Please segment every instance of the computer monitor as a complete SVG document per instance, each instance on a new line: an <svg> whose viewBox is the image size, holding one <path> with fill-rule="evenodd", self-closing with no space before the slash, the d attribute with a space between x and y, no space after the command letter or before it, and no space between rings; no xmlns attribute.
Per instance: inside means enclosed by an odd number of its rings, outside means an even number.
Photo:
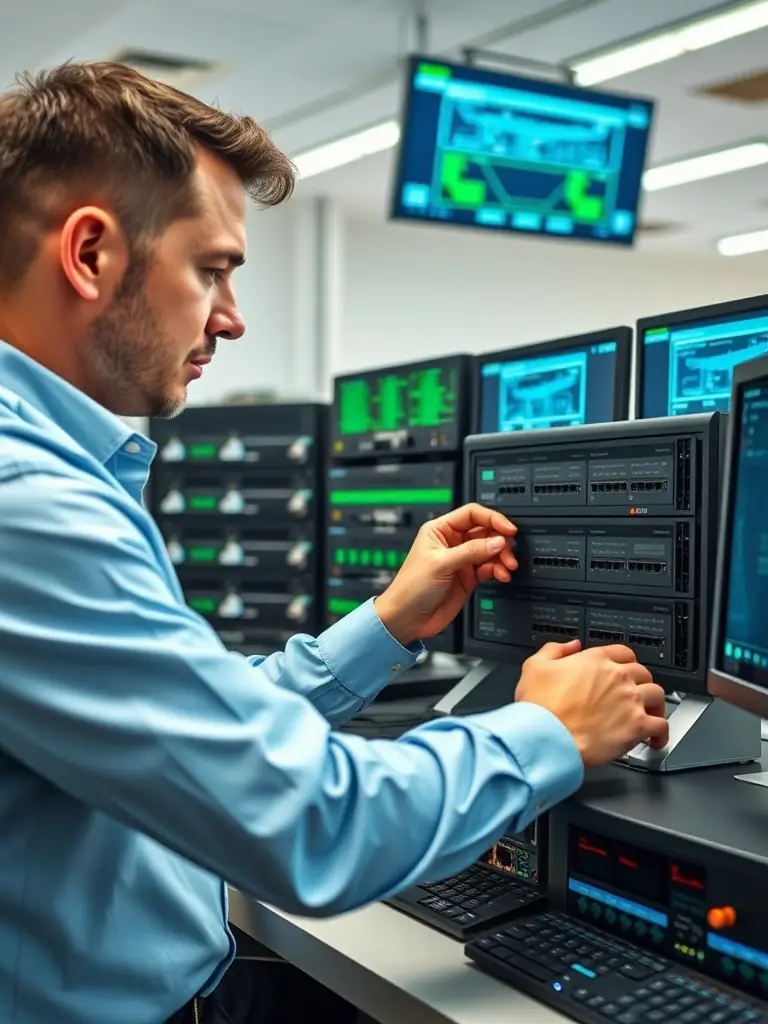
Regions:
<svg viewBox="0 0 768 1024"><path fill-rule="evenodd" d="M736 367L733 382L716 584L713 641L708 679L708 693L764 718L768 717L768 523L765 513L768 508L768 356Z"/></svg>
<svg viewBox="0 0 768 1024"><path fill-rule="evenodd" d="M417 222L441 223L458 227L475 227L546 237L631 245L636 231L639 199L654 103L633 96L619 95L420 56L413 56L408 64L400 149L392 202L392 217Z"/></svg>
<svg viewBox="0 0 768 1024"><path fill-rule="evenodd" d="M636 395L635 414L637 418L653 418L715 411L728 412L734 367L768 352L768 294L743 299L640 319L636 329Z"/></svg>
<svg viewBox="0 0 768 1024"><path fill-rule="evenodd" d="M467 412L469 404L469 356L453 355L415 363L384 367L336 377L331 414L331 454L333 459L365 459L390 455L444 454L460 452L467 429Z"/></svg>
<svg viewBox="0 0 768 1024"><path fill-rule="evenodd" d="M629 411L629 377L632 330L628 327L616 327L607 330L480 355L476 360L475 409L474 420L476 432L484 434L600 423L627 419Z"/></svg>

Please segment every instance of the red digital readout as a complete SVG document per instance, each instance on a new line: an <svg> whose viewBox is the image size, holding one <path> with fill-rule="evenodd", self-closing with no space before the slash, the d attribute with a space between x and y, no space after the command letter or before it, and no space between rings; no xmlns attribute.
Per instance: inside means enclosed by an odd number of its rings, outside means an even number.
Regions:
<svg viewBox="0 0 768 1024"><path fill-rule="evenodd" d="M701 892L705 891L705 884L702 878L695 873L695 869L686 869L673 862L670 866L670 878L672 883L681 887Z"/></svg>
<svg viewBox="0 0 768 1024"><path fill-rule="evenodd" d="M608 856L607 850L598 846L582 834L579 836L578 843L579 850L583 852L594 854L604 857Z"/></svg>

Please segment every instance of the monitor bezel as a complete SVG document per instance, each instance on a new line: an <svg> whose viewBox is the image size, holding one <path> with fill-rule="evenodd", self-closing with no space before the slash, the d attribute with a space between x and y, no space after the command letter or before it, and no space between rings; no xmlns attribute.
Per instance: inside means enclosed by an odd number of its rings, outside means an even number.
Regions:
<svg viewBox="0 0 768 1024"><path fill-rule="evenodd" d="M424 53L410 53L403 63L407 71L401 85L401 95L399 107L399 123L402 127L390 183L388 209L389 220L399 224L408 224L468 230L489 231L514 237L586 244L613 246L623 250L631 249L635 246L646 194L641 185L638 190L633 231L628 236L599 238L574 235L561 235L545 232L532 232L503 225L481 224L460 224L435 218L409 217L396 212L399 205L398 199L403 176L406 127L410 122L412 113L413 87L413 71L419 62L436 63L459 68L471 67L471 64ZM657 102L650 97L618 90L609 92L583 88L593 97L619 98L644 104L649 107L649 123L641 167L646 168L655 130ZM501 71L484 65L481 70L502 80L526 83L540 81L533 77ZM548 80L548 83L578 90L578 86Z"/></svg>
<svg viewBox="0 0 768 1024"><path fill-rule="evenodd" d="M455 456L459 458L465 438L469 432L473 389L472 356L467 353L458 352L405 363L387 363L333 376L331 400L329 407L328 438L331 462L383 460L389 457L415 459ZM387 373L408 373L456 360L458 366L460 383L465 392L460 398L458 405L458 440L456 448L448 448L426 451L419 450L362 455L358 452L338 453L334 451L334 443L342 437L336 430L341 385L346 381L358 379L372 375Z"/></svg>
<svg viewBox="0 0 768 1024"><path fill-rule="evenodd" d="M472 407L471 414L472 428L475 433L482 433L481 419L482 391L482 370L484 365L493 362L515 361L559 351L568 351L615 340L617 344L615 370L613 416L609 422L629 420L630 382L632 339L632 328L624 325L578 335L537 342L487 353L482 353L474 357L472 388ZM584 424L584 426L597 426L600 424Z"/></svg>
<svg viewBox="0 0 768 1024"><path fill-rule="evenodd" d="M633 400L634 404L633 414L636 419L653 418L643 416L642 411L644 356L643 336L647 330L661 327L676 326L693 321L736 315L750 312L764 307L768 312L768 294L760 294L713 304L644 317L637 320L634 335L634 357L635 375Z"/></svg>
<svg viewBox="0 0 768 1024"><path fill-rule="evenodd" d="M723 498L721 508L713 602L713 626L707 678L707 690L710 695L762 718L768 717L768 690L734 676L724 670L720 656L725 636L725 618L730 567L730 545L735 501L734 479L741 433L741 422L744 390L763 379L768 385L768 354L737 366L734 370L729 421L725 449L723 479Z"/></svg>

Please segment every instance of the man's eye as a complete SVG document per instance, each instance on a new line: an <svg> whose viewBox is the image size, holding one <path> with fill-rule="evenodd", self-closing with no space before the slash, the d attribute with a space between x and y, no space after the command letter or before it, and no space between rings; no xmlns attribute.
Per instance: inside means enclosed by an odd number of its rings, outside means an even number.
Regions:
<svg viewBox="0 0 768 1024"><path fill-rule="evenodd" d="M205 268L202 272L205 278L212 284L218 283L225 272L219 268Z"/></svg>

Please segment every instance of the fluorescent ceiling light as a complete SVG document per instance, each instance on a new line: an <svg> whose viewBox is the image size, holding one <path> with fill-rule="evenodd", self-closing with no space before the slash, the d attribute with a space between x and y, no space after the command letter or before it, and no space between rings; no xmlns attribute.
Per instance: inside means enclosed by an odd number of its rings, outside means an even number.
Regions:
<svg viewBox="0 0 768 1024"><path fill-rule="evenodd" d="M652 168L646 171L643 177L643 188L647 191L655 191L726 174L768 163L768 142L757 141L680 160Z"/></svg>
<svg viewBox="0 0 768 1024"><path fill-rule="evenodd" d="M390 120L297 155L293 159L301 178L307 178L342 166L367 156L387 150L397 145L400 137L400 127L398 121Z"/></svg>
<svg viewBox="0 0 768 1024"><path fill-rule="evenodd" d="M695 51L763 28L768 27L768 0L757 0L729 10L689 21L676 27L667 28L655 34L617 47L591 57L574 61L571 66L580 85L589 86L678 57L687 52Z"/></svg>
<svg viewBox="0 0 768 1024"><path fill-rule="evenodd" d="M724 256L737 256L750 254L768 250L768 229L764 229L727 237L720 239L717 244L718 251Z"/></svg>

